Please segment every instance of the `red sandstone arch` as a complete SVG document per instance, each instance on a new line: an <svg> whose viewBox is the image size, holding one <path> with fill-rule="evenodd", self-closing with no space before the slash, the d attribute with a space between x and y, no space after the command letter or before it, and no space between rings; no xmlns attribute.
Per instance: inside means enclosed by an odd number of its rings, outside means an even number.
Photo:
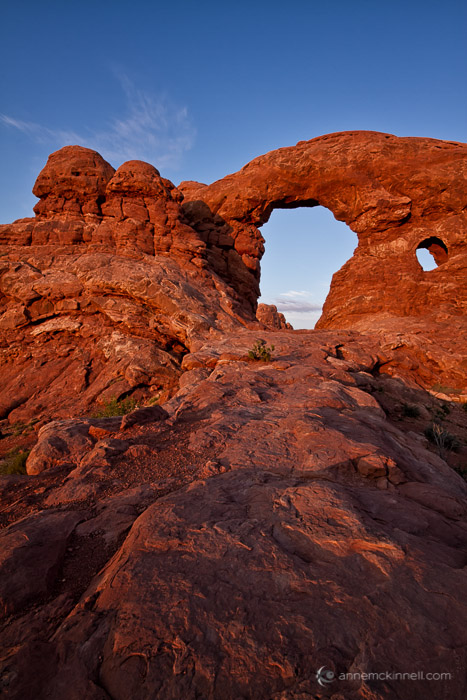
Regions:
<svg viewBox="0 0 467 700"><path fill-rule="evenodd" d="M319 326L355 326L376 315L411 316L426 315L428 305L439 314L463 314L467 306L465 275L467 264L467 144L420 138L402 138L375 132L344 132L325 136L274 151L253 160L239 171L208 186L197 183L182 183L180 187L185 195L185 207L195 227L203 220L206 240L212 252L213 265L218 262L218 249L228 261L226 272L231 276L237 289L251 300L258 296L259 262L264 250L262 237L258 229L269 217L272 209L321 205L331 210L336 218L346 222L359 237L359 244L353 257L335 274ZM427 281L413 253L420 241L434 235L445 241L450 251L449 260ZM212 225L210 230L207 216L199 216L202 205L210 212Z"/></svg>

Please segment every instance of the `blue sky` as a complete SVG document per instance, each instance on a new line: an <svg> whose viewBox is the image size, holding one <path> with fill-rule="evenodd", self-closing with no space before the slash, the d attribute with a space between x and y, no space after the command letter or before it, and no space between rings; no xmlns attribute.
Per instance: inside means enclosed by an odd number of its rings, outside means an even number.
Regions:
<svg viewBox="0 0 467 700"><path fill-rule="evenodd" d="M234 3L186 0L175 2L84 0L75 3L11 1L3 3L0 31L1 70L0 75L0 223L29 215L36 200L30 190L49 153L71 142L97 149L115 167L135 157L152 163L177 184L186 178L211 183L266 151L335 131L365 129L467 142L467 3L463 0L432 1L315 0L238 0ZM276 211L263 229L267 249L263 259L262 300L278 303L296 327L311 327L319 314L331 276L353 252L357 236L323 208Z"/></svg>

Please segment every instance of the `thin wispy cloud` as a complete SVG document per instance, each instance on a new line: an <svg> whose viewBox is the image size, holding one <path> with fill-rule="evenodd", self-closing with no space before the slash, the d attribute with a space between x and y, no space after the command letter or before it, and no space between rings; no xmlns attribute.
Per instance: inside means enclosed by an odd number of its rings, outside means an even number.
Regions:
<svg viewBox="0 0 467 700"><path fill-rule="evenodd" d="M279 312L283 313L288 321L296 328L314 328L315 324L321 315L322 311L322 304L316 301L312 292L304 290L289 290L274 298L269 296L261 297L260 301L267 304L274 304Z"/></svg>
<svg viewBox="0 0 467 700"><path fill-rule="evenodd" d="M293 298L302 297L309 297L311 296L311 292L306 291L302 291L290 290L290 291L282 293L280 296L284 298L289 298L289 297Z"/></svg>
<svg viewBox="0 0 467 700"><path fill-rule="evenodd" d="M126 108L124 115L110 119L105 129L97 130L86 128L78 131L64 128L52 129L45 125L34 122L20 120L10 115L0 113L0 122L5 127L17 129L35 141L44 144L49 143L55 150L65 145L76 144L88 147L98 151L106 159L117 166L122 162L132 159L144 160L153 164L160 169L175 169L180 165L183 155L194 145L195 129L189 116L187 108L176 106L167 95L156 95L146 90L139 89L126 75L122 74L117 77L125 96Z"/></svg>
<svg viewBox="0 0 467 700"><path fill-rule="evenodd" d="M46 143L52 141L66 141L68 144L79 138L78 134L72 130L50 129L37 123L19 120L7 115L0 113L0 121L5 126L14 128L24 133L40 143Z"/></svg>
<svg viewBox="0 0 467 700"><path fill-rule="evenodd" d="M277 306L278 310L285 314L307 314L319 312L322 310L322 304L317 303L312 300L312 293L305 291L299 291L292 290L283 293L275 299L273 303Z"/></svg>

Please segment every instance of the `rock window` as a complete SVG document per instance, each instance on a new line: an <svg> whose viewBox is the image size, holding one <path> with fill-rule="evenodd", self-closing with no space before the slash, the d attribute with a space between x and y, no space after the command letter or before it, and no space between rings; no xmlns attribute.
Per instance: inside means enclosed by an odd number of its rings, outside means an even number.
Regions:
<svg viewBox="0 0 467 700"><path fill-rule="evenodd" d="M448 260L448 251L447 247L442 240L436 237L430 237L425 239L417 246L416 253L418 261L424 271L429 271L434 269Z"/></svg>
<svg viewBox="0 0 467 700"><path fill-rule="evenodd" d="M278 309L295 328L313 328L321 314L323 303L328 293L332 277L352 255L358 244L357 236L345 223L336 220L331 212L322 206L312 206L300 205L296 208L275 208L268 222L263 225L260 230L265 240L265 253L261 261L260 302L276 305Z"/></svg>

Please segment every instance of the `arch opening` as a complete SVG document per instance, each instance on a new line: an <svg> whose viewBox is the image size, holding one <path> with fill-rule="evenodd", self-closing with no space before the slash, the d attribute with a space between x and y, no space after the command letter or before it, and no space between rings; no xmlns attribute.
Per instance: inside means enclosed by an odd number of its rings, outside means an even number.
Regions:
<svg viewBox="0 0 467 700"><path fill-rule="evenodd" d="M258 302L268 304L274 304L295 329L308 329L313 328L321 315L324 302L328 294L332 277L352 256L358 242L357 235L344 223L335 219L332 212L322 206L301 206L297 207L275 208L267 222L261 226L261 232L265 240L265 252L261 261L261 271L260 284L261 295Z"/></svg>
<svg viewBox="0 0 467 700"><path fill-rule="evenodd" d="M417 247L415 252L418 261L424 271L431 271L448 260L448 249L445 243L438 237L429 237L420 242Z"/></svg>

